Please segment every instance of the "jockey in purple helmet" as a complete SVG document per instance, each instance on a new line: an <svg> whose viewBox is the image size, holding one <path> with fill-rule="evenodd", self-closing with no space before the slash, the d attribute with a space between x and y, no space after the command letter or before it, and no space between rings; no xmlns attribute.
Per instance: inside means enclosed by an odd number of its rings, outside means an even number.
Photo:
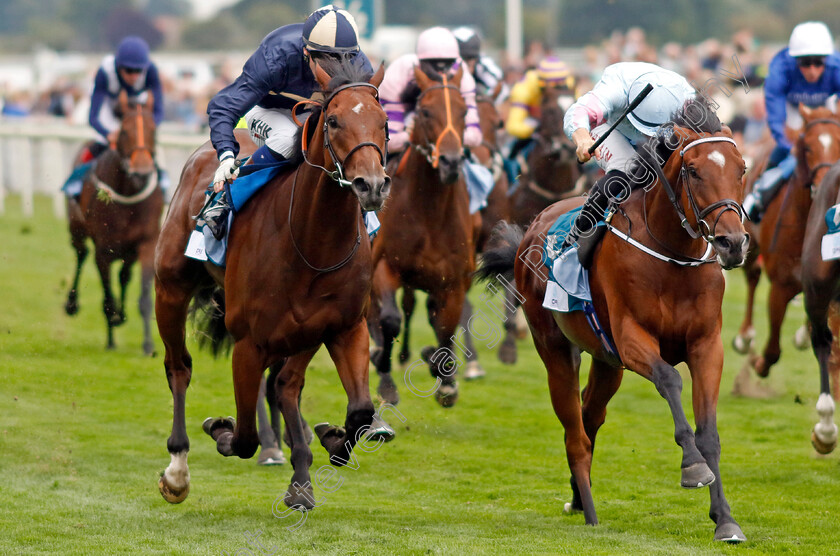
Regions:
<svg viewBox="0 0 840 556"><path fill-rule="evenodd" d="M801 103L811 108L825 105L830 96L840 94L840 56L835 52L832 37L826 25L821 22L804 22L793 28L788 47L780 51L771 61L764 85L765 101L768 125L777 144L770 157L765 171L755 184L753 191L746 196L743 205L751 220L758 222L765 208L783 183L792 175L796 165L795 155L791 154L791 144L785 134L785 126L798 130L803 125L797 107Z"/></svg>
<svg viewBox="0 0 840 556"><path fill-rule="evenodd" d="M320 93L321 88L314 77L315 67L319 60L329 57L358 60L369 73L373 73L369 60L359 49L357 27L353 16L347 11L328 5L317 10L308 16L305 22L283 26L268 34L253 55L247 60L239 77L231 84L215 95L208 105L211 141L218 155L219 166L213 179L215 192L222 191L225 181L232 182L239 173L235 161L240 148L232 131L242 116L246 120L251 138L259 147L251 157L254 162L280 161L291 158L296 148L296 135L298 128L292 117L292 108L301 100L309 99ZM230 206L226 198L202 215L216 238L221 236Z"/></svg>

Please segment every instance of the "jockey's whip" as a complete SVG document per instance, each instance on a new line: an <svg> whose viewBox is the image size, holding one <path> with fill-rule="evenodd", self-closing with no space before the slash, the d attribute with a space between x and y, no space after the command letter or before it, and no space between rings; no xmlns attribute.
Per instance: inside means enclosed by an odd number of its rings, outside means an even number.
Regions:
<svg viewBox="0 0 840 556"><path fill-rule="evenodd" d="M615 129L646 97L653 89L653 84L648 83L638 95L633 100L620 116L596 141L587 151L591 156L594 152Z"/></svg>

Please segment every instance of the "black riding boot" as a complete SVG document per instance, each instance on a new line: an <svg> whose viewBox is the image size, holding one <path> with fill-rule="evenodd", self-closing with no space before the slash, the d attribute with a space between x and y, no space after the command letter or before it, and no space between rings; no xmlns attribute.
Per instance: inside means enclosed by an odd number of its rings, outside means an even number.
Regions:
<svg viewBox="0 0 840 556"><path fill-rule="evenodd" d="M226 192L222 191L215 202L211 206L207 207L200 217L216 239L221 241L225 236L227 228L228 217L231 207L228 201Z"/></svg>

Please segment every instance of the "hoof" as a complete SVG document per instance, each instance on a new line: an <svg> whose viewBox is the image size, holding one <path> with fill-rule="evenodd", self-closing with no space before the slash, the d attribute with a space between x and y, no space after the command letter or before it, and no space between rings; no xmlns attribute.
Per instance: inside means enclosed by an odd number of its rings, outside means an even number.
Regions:
<svg viewBox="0 0 840 556"><path fill-rule="evenodd" d="M454 406L458 398L458 388L457 381L453 383L444 383L435 391L435 400L443 407L448 408Z"/></svg>
<svg viewBox="0 0 840 556"><path fill-rule="evenodd" d="M390 373L378 373L380 379L377 392L384 402L393 405L397 405L400 399L397 387Z"/></svg>
<svg viewBox="0 0 840 556"><path fill-rule="evenodd" d="M158 484L159 490L163 498L168 502L172 504L177 504L182 502L188 497L190 487L188 483L185 488L179 490L174 488L166 481L166 477L162 473Z"/></svg>
<svg viewBox="0 0 840 556"><path fill-rule="evenodd" d="M153 344L147 344L149 345L144 344L143 347L143 351L145 356L150 357L156 357L156 352L155 352Z"/></svg>
<svg viewBox="0 0 840 556"><path fill-rule="evenodd" d="M809 330L808 325L804 324L795 332L793 342L796 349L802 351L807 349L811 346L810 339L810 334Z"/></svg>
<svg viewBox="0 0 840 556"><path fill-rule="evenodd" d="M334 426L327 423L320 423L314 426L314 431L322 445L329 453L332 446L338 445L346 435L346 430L342 427Z"/></svg>
<svg viewBox="0 0 840 556"><path fill-rule="evenodd" d="M377 416L379 415L375 415L366 436L366 440L376 441L381 440L384 442L389 442L395 438L395 431L384 421Z"/></svg>
<svg viewBox="0 0 840 556"><path fill-rule="evenodd" d="M261 466L269 466L284 465L287 461L282 451L279 447L273 447L266 449L261 449L258 458L257 464Z"/></svg>
<svg viewBox="0 0 840 556"><path fill-rule="evenodd" d="M753 343L754 331L752 335L746 334L745 335L739 334L734 337L732 341L732 346L735 351L740 354L745 355L749 353Z"/></svg>
<svg viewBox="0 0 840 556"><path fill-rule="evenodd" d="M431 359L437 349L433 346L426 346L421 350L420 355L423 362L427 364L431 364Z"/></svg>
<svg viewBox="0 0 840 556"><path fill-rule="evenodd" d="M315 500L312 486L307 482L306 487L297 486L290 484L284 497L284 502L289 508L306 511L313 509Z"/></svg>
<svg viewBox="0 0 840 556"><path fill-rule="evenodd" d="M716 528L715 535L715 540L735 544L747 541L746 538L738 524L731 522L729 523L721 524Z"/></svg>
<svg viewBox="0 0 840 556"><path fill-rule="evenodd" d="M123 311L119 311L110 315L108 318L108 322L110 325L115 327L123 324L127 321L125 315Z"/></svg>
<svg viewBox="0 0 840 556"><path fill-rule="evenodd" d="M515 342L512 340L506 339L500 346L498 354L498 357L501 362L508 365L512 365L516 363L517 359L517 348Z"/></svg>
<svg viewBox="0 0 840 556"><path fill-rule="evenodd" d="M203 423L202 426L203 431L215 440L221 432L228 431L232 433L235 426L235 419L230 416L226 418L212 418L208 417Z"/></svg>
<svg viewBox="0 0 840 556"><path fill-rule="evenodd" d="M749 357L749 362L758 377L765 378L769 375L769 368L764 357L755 355Z"/></svg>
<svg viewBox="0 0 840 556"><path fill-rule="evenodd" d="M483 378L486 376L486 372L483 368L478 361L470 361L465 368L464 375L464 379L468 381Z"/></svg>
<svg viewBox="0 0 840 556"><path fill-rule="evenodd" d="M834 440L832 441L825 442L820 439L816 431L817 430L812 430L811 441L814 448L819 454L825 455L829 454L836 448L837 442L837 435L835 430Z"/></svg>
<svg viewBox="0 0 840 556"><path fill-rule="evenodd" d="M715 476L711 470L705 462L701 462L693 464L686 468L682 468L681 487L690 489L701 488L710 485L715 481Z"/></svg>
<svg viewBox="0 0 840 556"><path fill-rule="evenodd" d="M570 515L583 513L583 509L574 508L572 504L568 502L564 504L563 512Z"/></svg>
<svg viewBox="0 0 840 556"><path fill-rule="evenodd" d="M68 300L65 305L64 308L67 315L72 316L77 315L79 308L78 304L75 300L73 301Z"/></svg>
<svg viewBox="0 0 840 556"><path fill-rule="evenodd" d="M398 360L401 365L403 365L408 362L411 356L411 353L409 349L401 349L398 355Z"/></svg>

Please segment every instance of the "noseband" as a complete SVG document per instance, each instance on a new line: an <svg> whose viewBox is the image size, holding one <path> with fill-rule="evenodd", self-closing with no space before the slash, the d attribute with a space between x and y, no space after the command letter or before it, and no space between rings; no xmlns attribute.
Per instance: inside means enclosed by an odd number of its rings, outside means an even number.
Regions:
<svg viewBox="0 0 840 556"><path fill-rule="evenodd" d="M135 118L136 118L137 135L135 144L126 156L120 155L120 164L123 170L126 174L130 173L131 166L134 162L135 156L139 151L147 151L151 157L154 158L154 154L151 147L145 144L145 127L142 106L139 104L134 104L137 109ZM119 154L117 143L110 143L110 148Z"/></svg>
<svg viewBox="0 0 840 556"><path fill-rule="evenodd" d="M311 104L320 105L316 102L308 100L302 101L295 105L292 111L293 119L300 126L302 124L301 147L304 160L308 165L322 170L342 187L349 187L352 183L344 177L344 167L351 156L357 151L364 147L374 147L379 154L381 167L384 169L387 156L388 130L386 126L386 139L384 149L374 142L368 141L360 143L353 147L341 161L334 150L330 140L326 113L329 105L339 92L347 89L359 87L372 87L375 92L375 99L379 99L378 89L375 85L365 82L354 82L337 87L327 98L321 106L324 117L323 129L324 147L329 154L335 170L331 171L320 165L311 162L308 157L308 131L309 117L301 124L295 114L296 108L302 104Z"/></svg>
<svg viewBox="0 0 840 556"><path fill-rule="evenodd" d="M699 208L692 192L690 180L683 157L688 150L700 144L715 142L727 142L737 146L736 142L732 139L727 137L706 137L694 141L685 146L678 154L682 158L679 178L684 183L690 206L697 222L696 231L688 221L673 187L665 175L663 169L656 163L652 164L654 170L678 216L683 227L693 239L703 238L710 243L714 240L714 231L719 220L724 213L731 210L737 213L743 223L745 214L739 202L732 199L722 199L711 204L703 209ZM705 217L719 208L723 208L711 227L704 221Z"/></svg>
<svg viewBox="0 0 840 556"><path fill-rule="evenodd" d="M459 145L459 150L462 144L460 135L454 127L452 117L451 108L450 89L460 93L460 89L453 85L447 83L446 75L442 76L443 81L442 85L435 85L428 88L421 92L417 99L416 104L418 105L425 94L429 91L439 89L444 89L444 102L446 114L446 126L443 131L439 134L433 146L427 141L426 145L415 145L415 149L426 157L427 161L436 169L438 168L440 155L440 144L444 136L448 133L454 135Z"/></svg>

